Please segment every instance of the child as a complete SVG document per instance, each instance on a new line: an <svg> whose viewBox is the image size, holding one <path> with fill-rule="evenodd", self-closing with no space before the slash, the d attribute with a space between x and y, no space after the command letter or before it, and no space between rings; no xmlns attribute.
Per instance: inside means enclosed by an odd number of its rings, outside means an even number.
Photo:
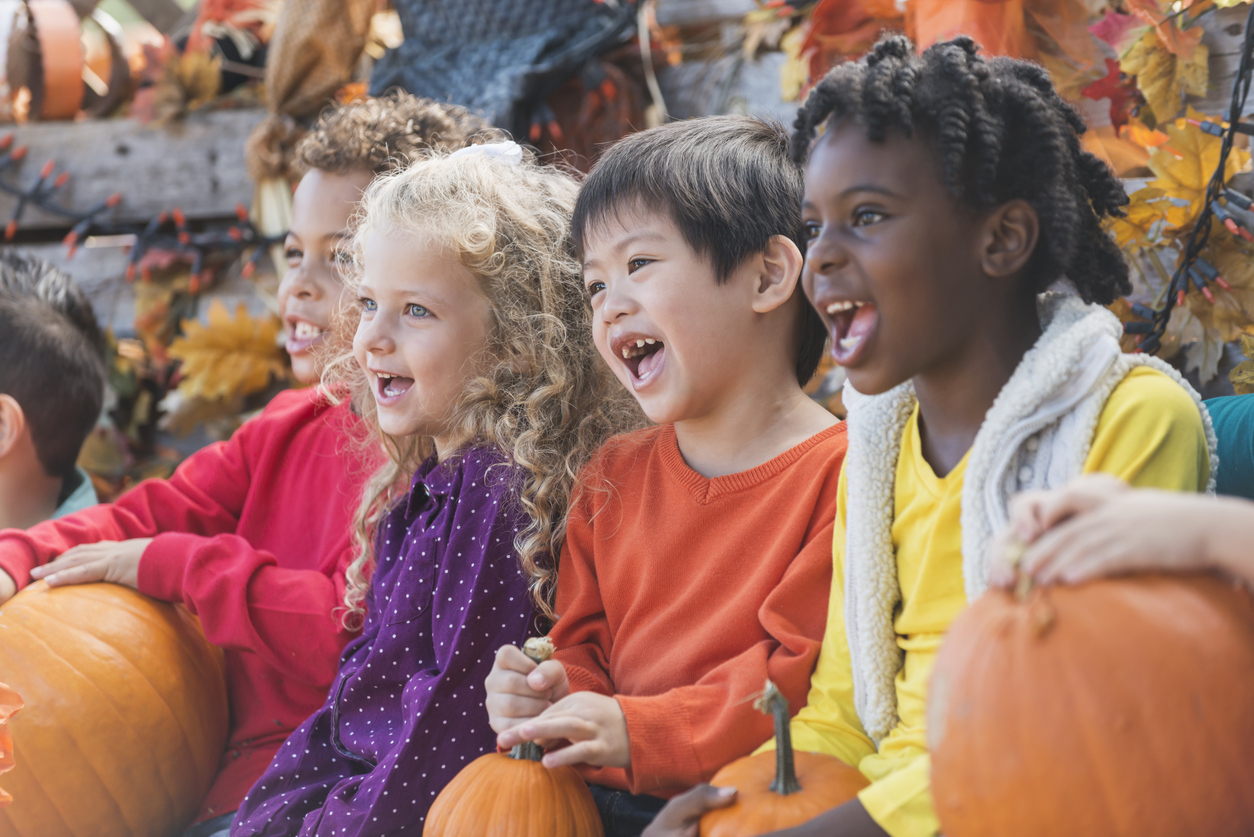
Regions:
<svg viewBox="0 0 1254 837"><path fill-rule="evenodd" d="M527 740L572 742L544 756L546 765L583 764L609 835L638 834L670 795L711 775L767 738L772 724L751 706L768 676L799 706L806 689L823 628L837 478L844 450L844 427L801 391L821 357L825 334L799 288L801 171L788 157L786 132L774 125L746 117L726 116L675 123L628 137L607 151L582 187L573 228L594 318L593 335L602 358L657 426L618 439L601 452L588 474L607 480L612 491L587 494L572 510L557 590L556 659L537 667L513 647L502 648L487 683L489 712L501 748Z"/></svg>
<svg viewBox="0 0 1254 837"><path fill-rule="evenodd" d="M334 405L315 387L279 394L259 417L244 424L229 442L210 446L187 459L169 480L149 480L109 504L25 531L0 533L0 567L24 586L28 574L55 585L103 580L126 584L160 599L181 602L200 617L208 639L225 648L232 722L229 743L219 773L199 813L196 834L223 832L247 791L264 770L285 738L325 700L341 649L352 635L333 612L344 598L345 571L352 558L351 515L372 457L357 450L347 435L358 424L346 404ZM363 188L377 175L429 147L457 148L491 128L464 110L402 94L353 104L328 114L298 148L298 157L310 168L294 194L292 227L285 244L290 267L280 287L280 301L295 378L306 385L318 381L321 370L316 350L341 304L340 241Z"/></svg>
<svg viewBox="0 0 1254 837"><path fill-rule="evenodd" d="M1007 58L982 59L969 37L937 44L918 57L906 38L882 40L866 59L837 67L815 88L799 117L792 147L799 160L809 156L802 216L810 239L804 276L805 290L831 331L834 358L848 370L849 452L838 503L831 605L821 653L806 705L791 722L794 747L833 755L859 768L872 783L856 798L788 834L930 836L939 828L931 805L924 719L928 677L945 631L957 614L988 587L990 535L1005 523L1010 495L1021 489L1058 486L1081 472L1106 472L1140 485L1195 492L1208 486L1213 435L1196 395L1162 361L1119 352L1120 324L1102 305L1128 289L1126 264L1099 222L1127 202L1120 184L1099 160L1080 150L1081 120L1055 93L1043 68ZM654 835L677 833L701 808L730 801L703 787L660 818ZM1082 299L1041 291L1065 275Z"/></svg>
<svg viewBox="0 0 1254 837"><path fill-rule="evenodd" d="M105 342L88 300L72 279L38 259L9 250L0 252L0 528L25 527L62 516L97 503L90 478L75 465L81 446L99 416L103 402L105 370ZM16 587L9 575L0 570L0 602L12 595Z"/></svg>
<svg viewBox="0 0 1254 837"><path fill-rule="evenodd" d="M521 147L505 142L425 161L375 183L367 192L354 246L365 270L355 290L361 310L351 357L364 415L385 442L391 460L371 479L355 522L360 553L349 570L345 601L352 614L365 617L364 633L346 647L329 699L289 739L241 807L233 835L421 835L427 810L440 790L460 769L494 745L477 693L499 643L521 643L536 630L535 612L545 615L575 474L598 445L633 418L611 377L598 369L578 267L570 250L569 221L577 184L568 174L524 160Z"/></svg>

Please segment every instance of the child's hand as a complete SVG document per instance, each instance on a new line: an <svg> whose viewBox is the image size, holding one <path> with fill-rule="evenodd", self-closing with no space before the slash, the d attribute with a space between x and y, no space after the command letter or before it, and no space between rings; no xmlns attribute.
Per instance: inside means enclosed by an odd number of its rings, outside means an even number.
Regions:
<svg viewBox="0 0 1254 837"><path fill-rule="evenodd" d="M1040 530L1022 551L1020 569L1039 584L1076 583L1094 578L1138 571L1188 571L1219 567L1221 550L1211 550L1210 540L1223 537L1232 502L1190 494L1146 489L1131 489L1115 478L1092 475L1077 480L1058 491L1024 495L1023 507L1011 511L1040 521ZM996 580L1003 581L1008 569L1004 560Z"/></svg>
<svg viewBox="0 0 1254 837"><path fill-rule="evenodd" d="M716 787L706 784L702 784L670 800L667 804L643 833L641 837L697 837L700 818L707 812L728 806L735 800L736 788Z"/></svg>
<svg viewBox="0 0 1254 837"><path fill-rule="evenodd" d="M487 697L485 702L491 728L498 733L503 733L521 723L535 718L570 693L568 679L564 668L560 662L551 660L538 664L513 645L505 645L498 651L494 665L485 682Z"/></svg>
<svg viewBox="0 0 1254 837"><path fill-rule="evenodd" d="M1105 474L1091 474L1077 478L1061 489L1053 491L1027 491L1013 497L1009 505L1009 519L1006 526L995 539L991 547L990 584L995 587L1011 587L1015 582L1017 566L1030 574L1028 556L1036 551L1028 548L1049 530L1076 515L1098 508L1117 496L1131 490L1127 484L1115 477Z"/></svg>
<svg viewBox="0 0 1254 837"><path fill-rule="evenodd" d="M13 597L17 591L16 583L13 579L7 572L0 570L0 604Z"/></svg>
<svg viewBox="0 0 1254 837"><path fill-rule="evenodd" d="M137 589L137 577L139 560L152 538L140 538L116 542L107 541L77 546L67 551L50 563L33 569L31 573L32 580L45 579L50 587L105 581Z"/></svg>
<svg viewBox="0 0 1254 837"><path fill-rule="evenodd" d="M626 768L630 766L630 747L625 717L619 704L614 698L592 692L577 692L557 702L537 718L519 725L498 736L498 746L506 748L530 741L546 746L554 742L569 741L568 745L545 754L543 764L549 768L570 765L586 764L597 766Z"/></svg>

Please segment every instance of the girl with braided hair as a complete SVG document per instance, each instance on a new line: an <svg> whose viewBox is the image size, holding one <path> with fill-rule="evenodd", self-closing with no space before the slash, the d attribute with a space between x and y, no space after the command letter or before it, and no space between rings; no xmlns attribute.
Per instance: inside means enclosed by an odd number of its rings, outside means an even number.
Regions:
<svg viewBox="0 0 1254 837"><path fill-rule="evenodd" d="M989 587L989 542L1006 523L1009 498L1020 490L1058 487L1080 473L1105 472L1133 485L1192 492L1212 487L1214 436L1198 397L1171 368L1150 356L1121 354L1119 321L1102 306L1128 290L1127 267L1100 224L1127 203L1119 183L1100 161L1080 148L1083 121L1056 93L1042 68L1019 60L985 57L968 37L936 44L919 56L905 37L883 39L865 59L838 67L816 86L797 119L791 152L807 165L802 215L809 242L802 284L829 331L834 359L846 368L849 448L838 492L833 577L827 628L806 704L791 723L795 748L830 754L858 767L871 783L857 798L786 834L932 836L940 829L931 802L925 711L928 679L941 641L955 616ZM647 835L682 834L700 812L729 803L733 794L702 786L671 802Z"/></svg>

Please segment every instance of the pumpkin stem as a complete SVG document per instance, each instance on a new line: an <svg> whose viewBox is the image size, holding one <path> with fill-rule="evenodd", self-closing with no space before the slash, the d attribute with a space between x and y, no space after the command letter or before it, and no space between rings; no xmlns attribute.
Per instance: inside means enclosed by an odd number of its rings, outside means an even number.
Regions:
<svg viewBox="0 0 1254 837"><path fill-rule="evenodd" d="M1010 566L1014 568L1016 581L1014 592L1019 601L1024 601L1033 588L1034 584L1032 578L1021 570L1020 566L1023 556L1026 551L1027 545L1014 536L1006 546L1005 557Z"/></svg>
<svg viewBox="0 0 1254 837"><path fill-rule="evenodd" d="M762 712L773 716L776 744L776 776L770 787L771 791L786 796L800 791L801 787L796 777L794 757L790 729L789 702L768 678L763 695L754 704L755 708Z"/></svg>
<svg viewBox="0 0 1254 837"><path fill-rule="evenodd" d="M552 658L555 649L551 639L547 637L534 637L525 641L523 648L524 654L538 664L546 661ZM517 760L542 761L544 750L537 744L533 742L526 742L511 748L510 757Z"/></svg>

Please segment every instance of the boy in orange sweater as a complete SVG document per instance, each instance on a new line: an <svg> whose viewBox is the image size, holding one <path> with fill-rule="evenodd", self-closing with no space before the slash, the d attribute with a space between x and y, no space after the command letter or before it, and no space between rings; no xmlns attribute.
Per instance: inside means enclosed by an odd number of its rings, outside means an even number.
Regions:
<svg viewBox="0 0 1254 837"><path fill-rule="evenodd" d="M771 734L771 722L751 707L769 677L798 708L803 704L825 624L837 479L845 448L844 427L801 391L820 359L826 336L799 287L801 170L788 160L787 135L780 127L745 117L726 116L671 124L628 137L607 152L584 184L575 209L574 234L594 319L594 340L607 364L658 426L615 438L584 472L584 490L571 509L556 594L555 659L538 666L513 647L502 648L487 682L489 718L502 748L533 740L550 746L545 765L582 765L610 837L640 833L669 796L710 777L729 761L748 754Z"/></svg>

